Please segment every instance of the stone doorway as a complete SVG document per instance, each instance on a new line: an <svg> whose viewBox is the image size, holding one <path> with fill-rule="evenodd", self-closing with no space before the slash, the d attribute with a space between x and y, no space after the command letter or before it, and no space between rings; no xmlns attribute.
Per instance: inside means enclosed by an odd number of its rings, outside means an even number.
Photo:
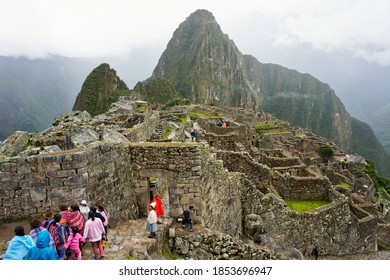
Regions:
<svg viewBox="0 0 390 280"><path fill-rule="evenodd" d="M164 215L166 217L173 217L176 215L172 213L173 205L177 205L178 202L175 195L176 191L176 179L177 173L171 171L159 169L149 169L140 171L140 186L137 191L138 201L140 213L143 217L148 215L148 205L153 198L154 195L158 193L163 201Z"/></svg>

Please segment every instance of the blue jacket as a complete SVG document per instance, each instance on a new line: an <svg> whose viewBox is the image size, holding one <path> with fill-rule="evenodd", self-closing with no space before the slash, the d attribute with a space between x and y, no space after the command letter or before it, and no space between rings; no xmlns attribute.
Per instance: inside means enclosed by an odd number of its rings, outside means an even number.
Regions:
<svg viewBox="0 0 390 280"><path fill-rule="evenodd" d="M49 248L50 237L50 233L46 230L39 233L36 242L36 246L32 247L27 254L24 259L29 260L57 260L56 250L50 247Z"/></svg>
<svg viewBox="0 0 390 280"><path fill-rule="evenodd" d="M31 248L34 246L34 242L32 238L28 235L23 235L25 236L17 236L13 237L9 244L9 245L3 259L6 260L22 260L29 250Z"/></svg>

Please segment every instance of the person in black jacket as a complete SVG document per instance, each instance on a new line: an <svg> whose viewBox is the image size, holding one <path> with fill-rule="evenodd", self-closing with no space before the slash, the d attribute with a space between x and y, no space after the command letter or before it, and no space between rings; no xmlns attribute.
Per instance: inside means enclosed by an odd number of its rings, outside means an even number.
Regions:
<svg viewBox="0 0 390 280"><path fill-rule="evenodd" d="M105 222L105 218L98 212L97 213L97 208L95 206L91 206L90 208L90 212L91 210L94 214L95 216L95 218L99 218L102 222L103 223Z"/></svg>

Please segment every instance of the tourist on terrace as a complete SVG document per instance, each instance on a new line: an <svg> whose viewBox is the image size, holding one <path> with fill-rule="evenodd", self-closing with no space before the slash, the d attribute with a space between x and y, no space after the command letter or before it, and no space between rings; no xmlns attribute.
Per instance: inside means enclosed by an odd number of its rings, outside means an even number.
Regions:
<svg viewBox="0 0 390 280"><path fill-rule="evenodd" d="M39 234L43 231L47 231L48 230L40 225L42 225L41 222L36 219L35 219L30 222L31 230L29 235L30 235L34 242L35 245ZM50 234L49 246L54 249L56 248L54 239L53 239Z"/></svg>

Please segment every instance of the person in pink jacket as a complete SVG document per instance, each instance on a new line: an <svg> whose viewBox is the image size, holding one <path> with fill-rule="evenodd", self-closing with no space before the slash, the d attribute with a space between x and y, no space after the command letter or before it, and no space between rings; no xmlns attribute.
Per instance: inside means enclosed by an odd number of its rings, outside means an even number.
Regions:
<svg viewBox="0 0 390 280"><path fill-rule="evenodd" d="M79 244L81 242L85 243L85 239L81 236L77 227L73 227L72 229L72 233L69 237L66 246L68 248L70 248L71 252L71 260L81 260L81 253Z"/></svg>
<svg viewBox="0 0 390 280"><path fill-rule="evenodd" d="M95 259L104 259L104 251L102 241L102 236L105 235L105 232L103 224L101 220L97 218L95 218L95 215L91 210L88 214L89 219L88 220L85 224L84 233L83 235L84 239L88 239L90 243L95 255Z"/></svg>

